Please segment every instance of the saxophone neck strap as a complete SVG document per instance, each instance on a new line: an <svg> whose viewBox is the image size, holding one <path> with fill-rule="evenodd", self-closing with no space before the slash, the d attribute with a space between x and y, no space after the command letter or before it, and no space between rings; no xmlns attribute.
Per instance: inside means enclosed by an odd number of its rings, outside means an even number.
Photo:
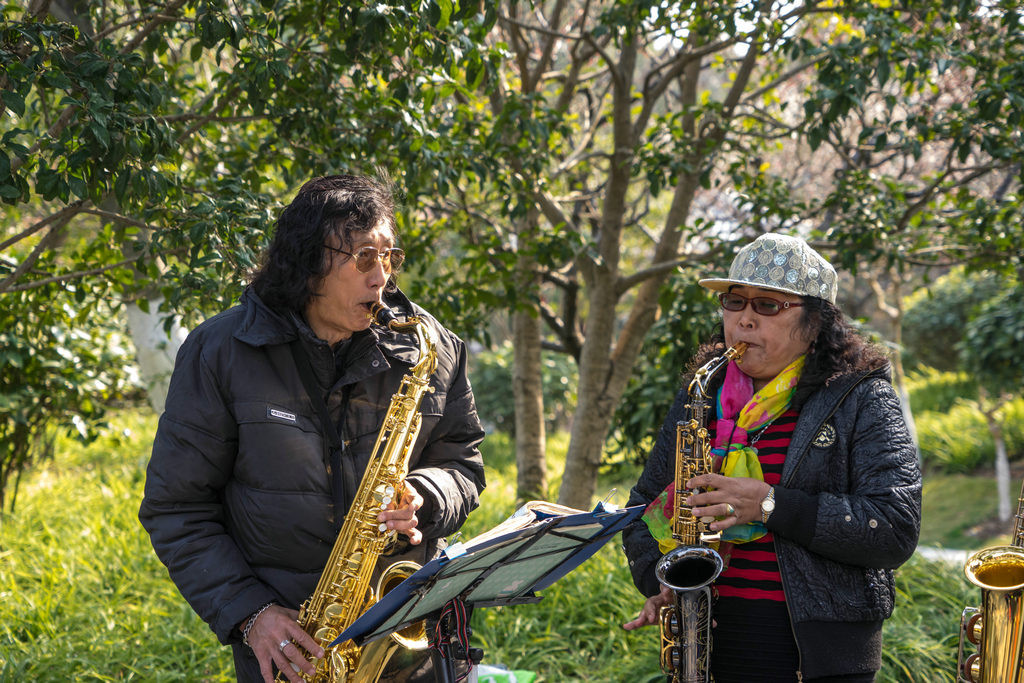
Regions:
<svg viewBox="0 0 1024 683"><path fill-rule="evenodd" d="M343 429L351 387L347 386L343 389L340 423L336 424L331 420L323 393L315 376L308 353L300 339L296 338L289 345L300 377L310 400L319 417L324 441L324 450L323 459L328 468L331 480L332 498L335 510L335 528L340 529L344 513L348 508L351 501L346 499L346 489L344 485L342 456L345 450Z"/></svg>
<svg viewBox="0 0 1024 683"><path fill-rule="evenodd" d="M332 450L344 450L344 438L339 432L338 427L330 418L322 390L315 376L308 353L300 339L297 338L290 343L291 352L301 379L307 394L320 419L322 429ZM348 390L344 394L342 414L342 421L347 408Z"/></svg>

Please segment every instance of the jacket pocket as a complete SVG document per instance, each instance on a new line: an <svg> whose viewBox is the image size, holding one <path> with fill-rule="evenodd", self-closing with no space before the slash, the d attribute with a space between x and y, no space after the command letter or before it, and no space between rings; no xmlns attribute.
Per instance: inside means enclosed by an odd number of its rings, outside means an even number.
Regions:
<svg viewBox="0 0 1024 683"><path fill-rule="evenodd" d="M289 406L265 401L244 401L232 406L238 425L238 456L235 463L234 476L248 487L270 491L288 491L329 492L323 437L310 417Z"/></svg>

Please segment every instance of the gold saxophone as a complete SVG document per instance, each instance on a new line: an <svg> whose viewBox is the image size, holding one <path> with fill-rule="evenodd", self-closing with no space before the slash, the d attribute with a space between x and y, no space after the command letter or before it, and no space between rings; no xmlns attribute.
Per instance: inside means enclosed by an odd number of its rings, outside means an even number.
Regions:
<svg viewBox="0 0 1024 683"><path fill-rule="evenodd" d="M1021 487L1011 545L995 546L978 551L967 560L964 569L967 579L982 589L981 607L966 607L961 616L957 671L957 680L961 683L1019 683L1024 680L1022 654L1024 650L1024 486ZM965 658L965 640L977 646L979 650Z"/></svg>
<svg viewBox="0 0 1024 683"><path fill-rule="evenodd" d="M421 425L420 403L424 394L433 391L428 382L437 364L436 335L419 317L414 316L401 323L384 304L374 304L370 317L378 324L395 331L415 333L419 346L418 362L401 381L400 388L393 396L356 495L348 511L329 559L314 592L301 606L297 623L325 649L325 657L315 662L316 670L312 676L300 675L309 683L332 683L377 681L392 655L401 647L420 651L428 646L424 622L418 622L362 648L350 640L328 647L337 637L382 596L420 568L418 564L410 561L393 563L383 572L375 588L371 587L372 574L383 551L395 540L396 532L377 521L378 514L391 503L401 499L410 456Z"/></svg>
<svg viewBox="0 0 1024 683"><path fill-rule="evenodd" d="M693 477L713 471L713 458L706 424L711 401L708 394L708 385L712 377L732 360L739 362L748 345L742 341L698 369L688 388L686 419L677 423L677 439L674 508L672 523L672 536L678 545L658 561L655 572L660 583L674 591L673 605L662 607L659 614L661 637L660 667L673 683L702 683L708 681L711 645L711 584L723 570L723 559L711 545L720 539L720 534L710 532L710 518L695 518L685 501L688 496L685 482Z"/></svg>

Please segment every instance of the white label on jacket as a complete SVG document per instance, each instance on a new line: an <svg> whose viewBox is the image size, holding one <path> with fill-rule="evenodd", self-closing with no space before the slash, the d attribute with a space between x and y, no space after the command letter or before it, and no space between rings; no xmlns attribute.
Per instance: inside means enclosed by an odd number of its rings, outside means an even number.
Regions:
<svg viewBox="0 0 1024 683"><path fill-rule="evenodd" d="M291 422L295 423L297 419L295 414L290 413L275 409L268 406L268 410L267 415L269 417L281 419Z"/></svg>

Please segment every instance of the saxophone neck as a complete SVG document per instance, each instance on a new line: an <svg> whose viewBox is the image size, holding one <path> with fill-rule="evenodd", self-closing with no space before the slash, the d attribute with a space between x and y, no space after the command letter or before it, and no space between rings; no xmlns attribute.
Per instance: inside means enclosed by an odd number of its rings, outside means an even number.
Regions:
<svg viewBox="0 0 1024 683"><path fill-rule="evenodd" d="M430 376L436 368L436 362L437 358L435 349L437 340L435 331L426 324L421 316L409 316L405 321L401 321L393 310L380 301L371 306L370 315L371 320L378 325L389 329L395 332L412 334L416 338L419 349L419 353L417 362L412 369L412 374L417 377L424 378Z"/></svg>
<svg viewBox="0 0 1024 683"><path fill-rule="evenodd" d="M734 361L738 364L742 363L742 357L748 347L748 343L740 342L728 349L721 355L714 358L697 370L688 388L689 395L692 400L698 397L702 398L708 396L708 387L711 379L730 361Z"/></svg>

